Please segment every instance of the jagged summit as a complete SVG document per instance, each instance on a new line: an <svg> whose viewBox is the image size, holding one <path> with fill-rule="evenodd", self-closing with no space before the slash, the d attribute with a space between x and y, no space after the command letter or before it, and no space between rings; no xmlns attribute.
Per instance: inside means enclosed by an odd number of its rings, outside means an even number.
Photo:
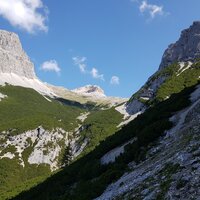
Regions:
<svg viewBox="0 0 200 200"><path fill-rule="evenodd" d="M180 39L176 42L170 45L169 46L165 51L163 55L161 63L159 69L160 70L166 67L174 62L179 61L179 62L192 61L197 58L200 58L200 21L195 21L189 28L182 31L181 34Z"/></svg>
<svg viewBox="0 0 200 200"><path fill-rule="evenodd" d="M154 73L140 89L138 92L136 92L126 104L125 109L128 114L138 116L135 114L142 112L149 106L149 102L153 101L156 99L163 100L169 98L171 94L179 92L185 87L192 86L188 83L193 83L199 80L199 74L198 67L200 63L199 61L200 55L200 21L195 21L189 28L182 31L180 37L177 42L170 45L164 52L160 66L157 72Z"/></svg>
<svg viewBox="0 0 200 200"><path fill-rule="evenodd" d="M0 30L0 73L13 73L22 77L25 77L29 79L33 79L36 78L34 67L33 63L32 63L27 55L24 51L22 47L21 43L17 34L3 30Z"/></svg>
<svg viewBox="0 0 200 200"><path fill-rule="evenodd" d="M93 96L104 97L106 96L103 90L103 88L102 90L99 86L95 85L87 85L73 90L72 91L79 94L89 96Z"/></svg>

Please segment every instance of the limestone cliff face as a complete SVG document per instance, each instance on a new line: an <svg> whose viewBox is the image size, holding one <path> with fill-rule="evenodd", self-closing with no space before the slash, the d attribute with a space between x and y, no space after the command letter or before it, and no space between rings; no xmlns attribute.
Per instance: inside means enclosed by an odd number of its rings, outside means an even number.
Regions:
<svg viewBox="0 0 200 200"><path fill-rule="evenodd" d="M34 66L27 55L24 51L21 44L18 36L14 33L9 32L2 30L0 30L0 73L13 73L26 78L32 79L36 78L36 76L34 70Z"/></svg>
<svg viewBox="0 0 200 200"><path fill-rule="evenodd" d="M181 34L180 39L176 42L170 45L169 46L165 51L163 55L161 63L159 69L160 70L176 61L181 62L192 61L197 58L200 58L200 21L196 21L187 29L183 30Z"/></svg>

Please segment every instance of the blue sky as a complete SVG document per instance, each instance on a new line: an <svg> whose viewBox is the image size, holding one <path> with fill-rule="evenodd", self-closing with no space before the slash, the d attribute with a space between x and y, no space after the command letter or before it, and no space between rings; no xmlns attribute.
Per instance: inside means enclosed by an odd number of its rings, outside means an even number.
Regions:
<svg viewBox="0 0 200 200"><path fill-rule="evenodd" d="M104 89L106 94L110 96L114 96L129 97L141 87L149 77L158 69L162 54L169 44L177 40L182 30L188 27L196 20L200 20L200 1L198 0L135 0L62 0L58 1L54 0L2 0L0 3L0 28L18 33L22 42L24 48L34 63L36 72L38 76L42 81L72 89L89 84L94 84L98 85Z"/></svg>

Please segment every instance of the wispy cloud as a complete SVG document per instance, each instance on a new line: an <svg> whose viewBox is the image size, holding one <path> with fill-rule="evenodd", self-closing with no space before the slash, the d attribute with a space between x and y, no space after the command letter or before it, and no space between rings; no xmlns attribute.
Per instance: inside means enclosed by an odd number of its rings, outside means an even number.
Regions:
<svg viewBox="0 0 200 200"><path fill-rule="evenodd" d="M48 71L57 72L55 73L59 74L61 70L56 60L49 60L51 61L46 61L42 64L40 69L44 71Z"/></svg>
<svg viewBox="0 0 200 200"><path fill-rule="evenodd" d="M74 63L74 65L78 66L80 70L82 73L86 73L86 69L87 65L85 63L87 59L86 57L81 57L75 56L77 57L73 57L72 59Z"/></svg>
<svg viewBox="0 0 200 200"><path fill-rule="evenodd" d="M98 70L96 68L92 68L91 72L90 72L93 78L103 80L104 82L105 78L104 80L104 75L103 74L99 74Z"/></svg>
<svg viewBox="0 0 200 200"><path fill-rule="evenodd" d="M170 13L164 11L164 9L163 5L150 4L147 0L139 1L141 0L131 0L131 2L134 2L138 4L139 9L140 13L149 15L150 18L153 19L157 16L159 15L162 16Z"/></svg>
<svg viewBox="0 0 200 200"><path fill-rule="evenodd" d="M74 65L79 67L79 68L81 72L82 73L86 74L90 74L94 79L99 79L103 81L105 80L104 77L104 75L103 74L99 74L99 72L97 68L93 68L90 70L86 69L88 68L86 63L87 59L85 56L79 57L80 56L76 56L72 58Z"/></svg>
<svg viewBox="0 0 200 200"><path fill-rule="evenodd" d="M145 13L145 12L149 13L150 17L153 18L157 15L162 15L164 14L163 7L164 6L160 6L153 4L148 4L148 2L146 1L142 1L141 6L140 4L139 9L141 13Z"/></svg>
<svg viewBox="0 0 200 200"><path fill-rule="evenodd" d="M119 77L117 76L112 76L110 82L110 84L115 85L119 85L120 81Z"/></svg>
<svg viewBox="0 0 200 200"><path fill-rule="evenodd" d="M25 30L30 33L34 33L39 30L47 32L48 30L46 23L48 12L48 11L47 7L43 4L41 0L0 0L0 16L1 16L7 20L8 20L11 25L17 27L21 28Z"/></svg>

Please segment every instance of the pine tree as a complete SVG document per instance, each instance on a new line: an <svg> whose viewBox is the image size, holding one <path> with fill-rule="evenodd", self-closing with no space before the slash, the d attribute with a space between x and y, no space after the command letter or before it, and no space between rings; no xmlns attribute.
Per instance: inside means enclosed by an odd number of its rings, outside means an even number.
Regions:
<svg viewBox="0 0 200 200"><path fill-rule="evenodd" d="M70 164L72 160L73 157L72 150L70 143L69 142L68 146L66 146L64 154L62 161L62 166L65 166Z"/></svg>

